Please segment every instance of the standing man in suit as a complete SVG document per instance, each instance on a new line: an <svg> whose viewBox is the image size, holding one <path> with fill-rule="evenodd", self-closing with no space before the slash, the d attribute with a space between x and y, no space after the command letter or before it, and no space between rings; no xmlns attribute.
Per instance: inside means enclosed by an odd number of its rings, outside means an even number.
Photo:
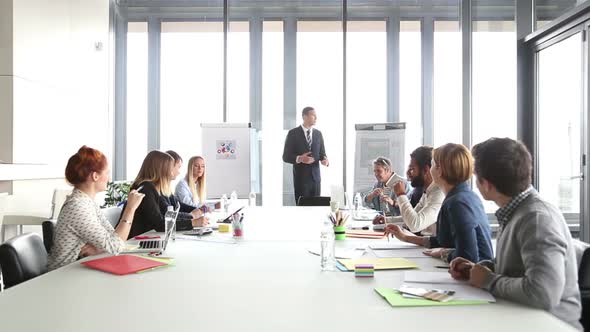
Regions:
<svg viewBox="0 0 590 332"><path fill-rule="evenodd" d="M305 107L302 112L303 124L290 130L287 135L284 147L283 157L283 161L287 163L293 164L293 179L296 205L300 196L308 197L319 196L321 191L321 180L319 163L325 166L329 166L329 162L326 155L322 133L319 130L311 128L315 125L317 117L314 108L310 107Z"/></svg>

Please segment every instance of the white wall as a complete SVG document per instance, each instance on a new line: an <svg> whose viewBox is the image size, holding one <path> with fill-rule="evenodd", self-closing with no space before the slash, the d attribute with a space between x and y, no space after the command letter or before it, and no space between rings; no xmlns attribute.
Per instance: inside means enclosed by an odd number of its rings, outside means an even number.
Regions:
<svg viewBox="0 0 590 332"><path fill-rule="evenodd" d="M0 0L0 160L9 161L12 154L11 138L12 134L12 60L13 56L12 51L12 0ZM0 185L0 192L11 189L10 187Z"/></svg>
<svg viewBox="0 0 590 332"><path fill-rule="evenodd" d="M109 99L109 0L19 0L14 2L13 32L14 36L14 107L13 162L35 162L65 165L66 159L83 144L97 148L111 156L111 141ZM95 42L103 45L102 50L95 50Z"/></svg>
<svg viewBox="0 0 590 332"><path fill-rule="evenodd" d="M16 197L12 210L20 214L49 212L53 187L64 185L63 172L68 158L83 144L99 149L110 158L112 154L112 112L110 108L110 67L111 51L109 43L109 0L0 0L0 133L8 125L12 131L11 137L1 136L0 155L10 155L9 161L15 163L48 163L55 172L50 178L12 181L12 191ZM7 25L5 17L12 7L11 25ZM96 49L95 43L102 43L102 49ZM12 95L13 105L5 101ZM11 52L6 52L7 45L12 47ZM8 60L12 54L13 64Z"/></svg>

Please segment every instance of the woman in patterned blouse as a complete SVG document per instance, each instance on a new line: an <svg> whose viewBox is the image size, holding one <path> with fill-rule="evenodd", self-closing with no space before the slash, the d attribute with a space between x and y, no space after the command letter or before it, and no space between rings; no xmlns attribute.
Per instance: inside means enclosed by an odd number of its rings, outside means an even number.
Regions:
<svg viewBox="0 0 590 332"><path fill-rule="evenodd" d="M75 187L72 192L67 198L58 217L53 244L48 259L48 269L52 270L71 263L82 257L107 252L111 254L117 254L125 248L125 242L131 228L135 211L145 195L135 190L130 191L128 196L127 207L122 216L122 220L114 230L94 200L97 193L106 190L110 170L106 157L99 151L83 145L68 161L65 172L66 180Z"/></svg>

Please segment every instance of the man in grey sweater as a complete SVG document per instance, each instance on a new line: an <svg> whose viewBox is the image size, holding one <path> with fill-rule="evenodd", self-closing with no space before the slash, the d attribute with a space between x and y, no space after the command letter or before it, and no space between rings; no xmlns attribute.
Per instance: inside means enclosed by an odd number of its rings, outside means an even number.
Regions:
<svg viewBox="0 0 590 332"><path fill-rule="evenodd" d="M488 290L494 295L529 306L545 310L567 323L580 330L581 301L577 280L578 272L574 247L570 232L560 211L555 207L542 199L531 185L532 162L530 154L523 144L508 138L493 138L474 146L472 151L475 161L475 171L477 186L484 199L494 201L499 207L496 213L500 228L497 240L495 261L470 262L462 258L455 258L450 265L450 272L454 278L468 280L474 286Z"/></svg>

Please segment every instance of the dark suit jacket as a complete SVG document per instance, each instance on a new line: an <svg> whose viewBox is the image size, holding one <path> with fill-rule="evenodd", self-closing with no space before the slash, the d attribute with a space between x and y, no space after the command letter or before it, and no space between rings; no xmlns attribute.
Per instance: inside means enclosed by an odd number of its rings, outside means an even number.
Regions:
<svg viewBox="0 0 590 332"><path fill-rule="evenodd" d="M309 151L305 134L301 126L299 126L290 130L287 135L284 147L283 158L284 162L293 164L294 183L321 182L320 168L319 167L320 161L326 157L324 142L322 134L319 130L315 129L312 130L312 145L311 149L312 155L315 160L313 164L296 163L296 157Z"/></svg>

